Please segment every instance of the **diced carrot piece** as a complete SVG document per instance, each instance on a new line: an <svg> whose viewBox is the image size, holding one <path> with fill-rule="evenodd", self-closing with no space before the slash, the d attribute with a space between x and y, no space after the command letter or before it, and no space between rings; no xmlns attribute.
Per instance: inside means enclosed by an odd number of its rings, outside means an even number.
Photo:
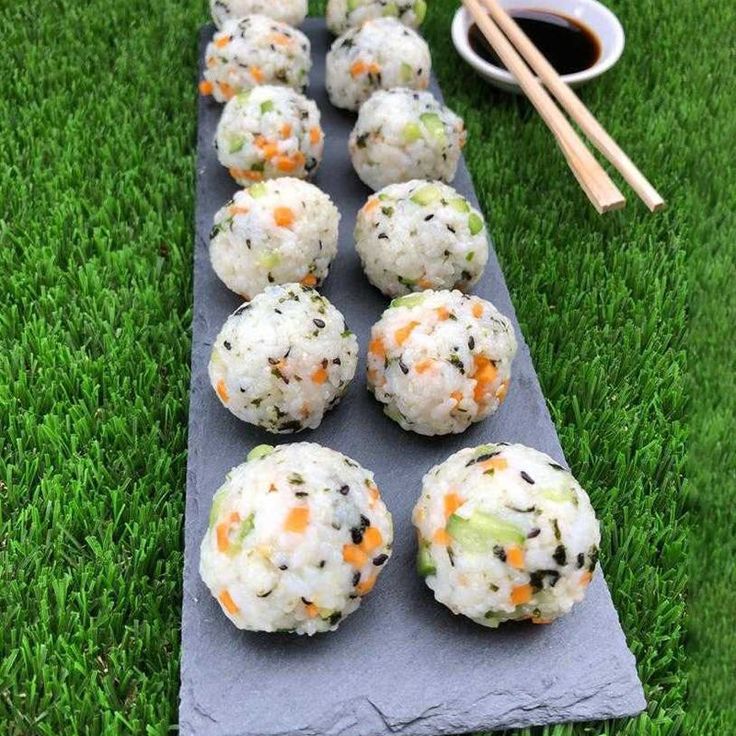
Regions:
<svg viewBox="0 0 736 736"><path fill-rule="evenodd" d="M278 45L288 45L292 43L292 39L288 36L282 33L272 33L269 37L272 42Z"/></svg>
<svg viewBox="0 0 736 736"><path fill-rule="evenodd" d="M284 122L280 128L280 134L282 138L287 138L291 135L292 127L290 123Z"/></svg>
<svg viewBox="0 0 736 736"><path fill-rule="evenodd" d="M314 145L318 144L322 138L322 131L320 127L315 126L310 129L309 134L310 142Z"/></svg>
<svg viewBox="0 0 736 736"><path fill-rule="evenodd" d="M213 91L214 87L211 81L205 80L199 81L199 92L203 95L211 95Z"/></svg>
<svg viewBox="0 0 736 736"><path fill-rule="evenodd" d="M310 618L314 618L318 615L319 611L318 607L313 603L311 602L305 605L307 614Z"/></svg>
<svg viewBox="0 0 736 736"><path fill-rule="evenodd" d="M480 467L484 470L488 470L492 469L498 471L506 469L508 466L508 462L505 458L501 457L494 457L480 463Z"/></svg>
<svg viewBox="0 0 736 736"><path fill-rule="evenodd" d="M295 158L289 156L283 155L276 158L275 163L276 167L281 171L288 172L293 172L297 165Z"/></svg>
<svg viewBox="0 0 736 736"><path fill-rule="evenodd" d="M458 404L462 401L463 397L463 395L461 391L453 391L450 395L453 400Z"/></svg>
<svg viewBox="0 0 736 736"><path fill-rule="evenodd" d="M214 45L218 48L223 48L229 44L230 42L230 37L228 36L223 36L214 41Z"/></svg>
<svg viewBox="0 0 736 736"><path fill-rule="evenodd" d="M373 588L375 584L377 576L373 576L360 582L356 587L357 592L362 596L367 595Z"/></svg>
<svg viewBox="0 0 736 736"><path fill-rule="evenodd" d="M249 180L256 181L260 181L263 177L263 173L258 171L246 170L242 172L242 178L245 178Z"/></svg>
<svg viewBox="0 0 736 736"><path fill-rule="evenodd" d="M449 319L450 315L449 311L446 307L442 306L435 310L438 316L439 320L443 321Z"/></svg>
<svg viewBox="0 0 736 736"><path fill-rule="evenodd" d="M351 65L350 70L351 76L354 78L366 72L368 67L362 60L357 60Z"/></svg>
<svg viewBox="0 0 736 736"><path fill-rule="evenodd" d="M525 560L524 549L519 546L514 545L506 549L506 562L512 567L519 569L523 569L524 567Z"/></svg>
<svg viewBox="0 0 736 736"><path fill-rule="evenodd" d="M423 373L430 369L434 364L434 360L430 358L426 358L417 362L414 367L417 373Z"/></svg>
<svg viewBox="0 0 736 736"><path fill-rule="evenodd" d="M265 78L265 75L261 68L257 66L251 66L249 71L254 80L259 84L263 82Z"/></svg>
<svg viewBox="0 0 736 736"><path fill-rule="evenodd" d="M413 321L395 331L394 337L397 344L401 346L407 340L411 333L419 323L415 321Z"/></svg>
<svg viewBox="0 0 736 736"><path fill-rule="evenodd" d="M235 92L234 88L230 84L221 81L217 83L220 90L223 96L228 100L234 96Z"/></svg>
<svg viewBox="0 0 736 736"><path fill-rule="evenodd" d="M522 585L513 586L510 597L510 602L514 605L520 605L529 602L533 595L533 590L530 584L522 584Z"/></svg>
<svg viewBox="0 0 736 736"><path fill-rule="evenodd" d="M379 205L379 201L378 197L370 197L361 210L367 214L371 212L376 209Z"/></svg>
<svg viewBox="0 0 736 736"><path fill-rule="evenodd" d="M271 483L268 490L269 493L278 491L277 490L277 486L273 483Z"/></svg>
<svg viewBox="0 0 736 736"><path fill-rule="evenodd" d="M240 515L236 512L232 512L227 520L217 525L216 530L216 536L218 551L222 552L226 552L229 546L229 532L232 525L240 521Z"/></svg>
<svg viewBox="0 0 736 736"><path fill-rule="evenodd" d="M450 492L444 496L444 511L446 520L464 503L464 499L454 492Z"/></svg>
<svg viewBox="0 0 736 736"><path fill-rule="evenodd" d="M553 619L547 619L539 617L532 617L531 620L532 624L543 625L549 624L553 622Z"/></svg>
<svg viewBox="0 0 736 736"><path fill-rule="evenodd" d="M483 315L484 310L483 305L479 302L475 302L472 307L472 313L474 317L479 318Z"/></svg>
<svg viewBox="0 0 736 736"><path fill-rule="evenodd" d="M300 506L291 509L287 515L284 524L284 529L289 532L298 533L302 533L308 528L310 512L308 507Z"/></svg>
<svg viewBox="0 0 736 736"><path fill-rule="evenodd" d="M380 493L378 487L374 484L370 484L372 485L368 486L370 497L371 495L370 507L373 508L380 499Z"/></svg>
<svg viewBox="0 0 736 736"><path fill-rule="evenodd" d="M376 63L371 63L368 67L368 69L369 73L376 74L380 73L381 69L380 65Z"/></svg>
<svg viewBox="0 0 736 736"><path fill-rule="evenodd" d="M581 585L585 587L589 585L592 580L592 573L589 571L585 571L581 576L580 581Z"/></svg>
<svg viewBox="0 0 736 736"><path fill-rule="evenodd" d="M239 612L239 608L227 590L223 590L218 597L219 601L228 612L233 615Z"/></svg>
<svg viewBox="0 0 736 736"><path fill-rule="evenodd" d="M493 362L483 356L474 356L475 369L472 378L476 379L476 384L474 388L474 398L476 402L481 403L486 399L486 387L495 380L498 372Z"/></svg>
<svg viewBox="0 0 736 736"><path fill-rule="evenodd" d="M327 370L323 367L318 367L311 375L311 380L316 384L320 385L326 382L328 377Z"/></svg>
<svg viewBox="0 0 736 736"><path fill-rule="evenodd" d="M498 388L496 392L496 396L500 403L504 401L508 392L509 385L509 381L503 381Z"/></svg>
<svg viewBox="0 0 736 736"><path fill-rule="evenodd" d="M211 68L217 65L218 61L216 57L210 57L212 56L208 57L207 56L206 62L207 68Z"/></svg>
<svg viewBox="0 0 736 736"><path fill-rule="evenodd" d="M301 279L300 283L305 286L310 287L314 287L317 283L317 277L312 273L306 275Z"/></svg>
<svg viewBox="0 0 736 736"><path fill-rule="evenodd" d="M280 206L274 209L274 220L276 224L281 227L289 227L294 223L295 217L293 211L287 207Z"/></svg>
<svg viewBox="0 0 736 736"><path fill-rule="evenodd" d="M229 394L226 385L225 380L220 378L216 385L216 392L218 396L219 396L223 403L227 403L229 399Z"/></svg>
<svg viewBox="0 0 736 736"><path fill-rule="evenodd" d="M449 546L452 541L450 534L443 528L439 528L433 535L432 539L434 543L445 546Z"/></svg>
<svg viewBox="0 0 736 736"><path fill-rule="evenodd" d="M364 532L362 541L360 546L365 552L370 554L373 550L377 549L382 543L382 536L379 530L373 526L369 526Z"/></svg>
<svg viewBox="0 0 736 736"><path fill-rule="evenodd" d="M369 560L368 555L356 545L348 544L343 546L343 560L354 567L359 568L363 567Z"/></svg>
<svg viewBox="0 0 736 736"><path fill-rule="evenodd" d="M382 338L375 338L370 341L369 346L369 352L375 355L380 358L385 358L385 347L381 339Z"/></svg>
<svg viewBox="0 0 736 736"><path fill-rule="evenodd" d="M422 277L418 282L418 285L423 289L430 289L432 286L432 282L428 279L426 277Z"/></svg>
<svg viewBox="0 0 736 736"><path fill-rule="evenodd" d="M247 214L250 210L244 206L237 206L233 205L228 210L229 214L233 216L243 214Z"/></svg>

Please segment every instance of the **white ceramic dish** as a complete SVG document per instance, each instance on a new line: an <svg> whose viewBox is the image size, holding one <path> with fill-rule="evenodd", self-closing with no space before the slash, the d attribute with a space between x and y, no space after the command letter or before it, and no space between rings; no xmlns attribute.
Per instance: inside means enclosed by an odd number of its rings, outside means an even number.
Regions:
<svg viewBox="0 0 736 736"><path fill-rule="evenodd" d="M624 49L625 37L623 28L617 17L607 8L596 0L498 0L506 10L524 9L546 10L572 18L591 30L600 42L601 50L600 56L594 65L587 69L573 74L563 75L562 79L571 86L578 86L599 76L612 67L619 59ZM454 46L460 55L475 71L492 84L507 91L518 93L520 89L512 75L507 71L489 63L475 53L468 40L468 32L473 23L472 17L462 4L454 16L452 27L452 38Z"/></svg>

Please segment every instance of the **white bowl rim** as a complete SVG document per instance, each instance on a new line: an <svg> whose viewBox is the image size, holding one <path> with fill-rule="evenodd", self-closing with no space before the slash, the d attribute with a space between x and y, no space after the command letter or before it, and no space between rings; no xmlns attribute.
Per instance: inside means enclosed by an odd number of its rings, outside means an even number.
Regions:
<svg viewBox="0 0 736 736"><path fill-rule="evenodd" d="M596 8L610 28L610 39L599 38L601 49L600 57L594 65L582 71L561 76L562 80L571 85L583 83L599 76L609 70L620 58L624 50L625 40L624 30L617 16L607 7L596 0L575 0L579 5ZM474 21L464 5L460 5L454 16L451 28L451 33L454 46L462 58L484 76L518 89L518 83L511 73L484 60L470 47L467 32ZM556 10L562 14L569 15L555 0L507 0L502 3L505 8L522 9Z"/></svg>

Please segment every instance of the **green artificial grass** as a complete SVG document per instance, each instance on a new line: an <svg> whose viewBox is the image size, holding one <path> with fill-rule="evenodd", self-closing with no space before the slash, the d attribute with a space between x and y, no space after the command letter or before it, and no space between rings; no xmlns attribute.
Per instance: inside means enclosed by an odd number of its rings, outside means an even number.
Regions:
<svg viewBox="0 0 736 736"><path fill-rule="evenodd" d="M207 19L204 6L170 0L53 1L1 5L3 95L0 99L0 424L0 734L163 734L176 726L191 301L197 28ZM733 386L721 382L734 363L732 332L734 301L721 305L722 292L733 290L733 184L725 181L735 133L724 98L735 86L722 29L734 26L734 9L720 4L619 0L611 3L627 28L627 52L618 67L583 92L583 98L662 190L671 207L653 217L631 196L627 210L600 218L589 206L542 123L524 101L493 92L459 65L447 35L454 2L434 0L425 27L447 99L465 118L470 132L467 155L518 313L570 464L591 495L603 523L603 565L646 691L648 712L630 721L536 729L544 734L728 734L736 729L724 707L733 645L733 511L727 506L735 477L702 462L715 449L722 464L733 460ZM695 407L689 494L684 483L688 391ZM686 347L707 349L709 364L688 380ZM693 539L689 620L685 615L688 531ZM690 716L687 706L686 624L693 662ZM692 293L694 322L688 332L688 295ZM730 404L724 412L716 400L726 390Z"/></svg>

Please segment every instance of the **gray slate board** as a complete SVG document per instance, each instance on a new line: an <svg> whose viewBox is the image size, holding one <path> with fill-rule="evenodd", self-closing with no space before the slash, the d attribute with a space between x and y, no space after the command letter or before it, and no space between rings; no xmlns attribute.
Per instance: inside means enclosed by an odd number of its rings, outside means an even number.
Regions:
<svg viewBox="0 0 736 736"><path fill-rule="evenodd" d="M642 689L603 576L597 573L586 598L569 616L549 626L513 624L492 632L455 616L437 603L414 571L414 534L409 515L426 470L460 448L494 440L519 441L565 461L494 253L477 291L513 320L520 346L513 368L512 390L499 413L458 436L429 439L405 432L385 416L364 385L365 354L370 328L387 302L364 278L351 240L355 214L369 193L352 172L346 144L355 117L331 107L324 90L324 61L330 38L321 20L309 19L303 28L311 39L314 62L309 93L320 107L326 138L325 156L315 182L330 194L342 213L340 249L323 292L345 315L361 344L361 364L348 394L317 430L279 438L275 441L312 440L345 453L375 472L378 485L395 521L395 553L373 592L336 632L311 638L240 632L229 623L198 576L199 545L205 530L211 498L230 468L243 461L249 448L275 438L244 424L223 409L209 385L206 368L211 344L224 320L240 303L217 279L208 262L208 234L215 211L232 196L237 187L217 161L212 141L221 108L208 98L199 102L193 339L186 505L180 716L181 734L232 735L376 736L380 734L434 735L576 720L611 718L636 714L645 707ZM464 163L453 185L473 202L477 201ZM202 28L200 56L213 29Z"/></svg>

